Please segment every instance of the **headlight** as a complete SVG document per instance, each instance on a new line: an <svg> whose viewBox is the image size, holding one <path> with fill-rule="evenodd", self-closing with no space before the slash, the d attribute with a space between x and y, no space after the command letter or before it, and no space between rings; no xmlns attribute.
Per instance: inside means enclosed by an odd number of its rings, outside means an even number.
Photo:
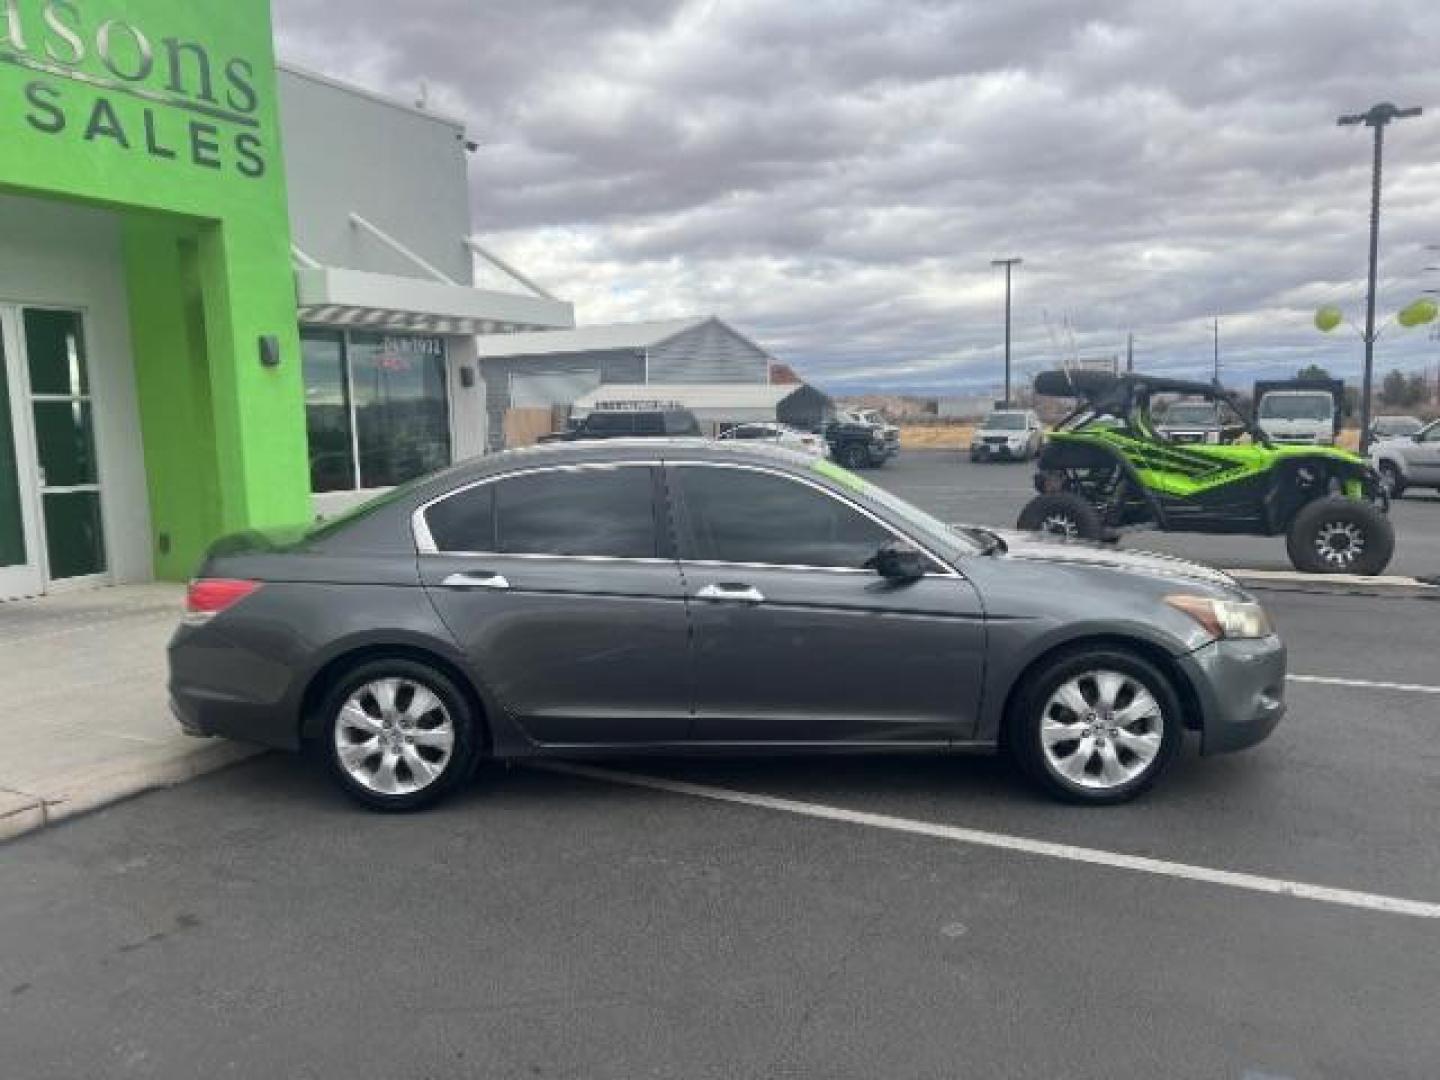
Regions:
<svg viewBox="0 0 1440 1080"><path fill-rule="evenodd" d="M1171 595L1164 600L1167 604L1191 617L1216 639L1250 639L1267 637L1274 632L1269 619L1261 605L1253 601L1225 600L1193 595Z"/></svg>

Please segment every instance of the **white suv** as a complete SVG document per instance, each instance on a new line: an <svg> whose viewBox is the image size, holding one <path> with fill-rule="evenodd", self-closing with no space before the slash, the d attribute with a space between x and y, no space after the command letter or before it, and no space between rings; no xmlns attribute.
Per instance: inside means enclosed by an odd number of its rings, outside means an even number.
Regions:
<svg viewBox="0 0 1440 1080"><path fill-rule="evenodd" d="M996 410L989 414L972 435L970 450L970 461L985 461L996 459L1028 461L1037 456L1044 443L1044 429L1034 410Z"/></svg>
<svg viewBox="0 0 1440 1080"><path fill-rule="evenodd" d="M1407 487L1420 487L1440 489L1440 420L1436 420L1413 435L1384 439L1373 444L1370 450L1371 462L1381 477L1382 484L1393 498L1400 498Z"/></svg>

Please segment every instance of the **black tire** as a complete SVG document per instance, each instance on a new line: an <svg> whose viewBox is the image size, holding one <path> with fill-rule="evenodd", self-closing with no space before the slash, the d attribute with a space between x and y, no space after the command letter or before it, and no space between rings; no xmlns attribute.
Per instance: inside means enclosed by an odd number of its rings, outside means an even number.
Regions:
<svg viewBox="0 0 1440 1080"><path fill-rule="evenodd" d="M1403 497L1406 487L1406 483L1398 468L1392 461L1382 461L1377 470L1390 499L1398 499Z"/></svg>
<svg viewBox="0 0 1440 1080"><path fill-rule="evenodd" d="M346 794L368 808L388 812L415 811L435 804L472 776L481 745L478 722L468 698L446 674L426 664L404 658L382 658L363 663L340 676L325 698L322 715L324 719L321 752L334 779ZM364 730L342 722L342 710L357 691L382 680L398 680L403 687L393 702L408 711L417 694L404 688L421 686L436 697L453 734L448 756L436 777L420 788L387 793L368 786L351 774L341 759L340 742L369 745L366 740L354 738ZM434 709L406 725L416 738L437 731L442 723L442 714ZM398 718L385 734L372 734L376 749L368 760L376 763L376 774L381 770L381 740L400 736ZM408 742L401 753L416 754L434 765L440 750ZM401 787L419 778L407 763L397 764L391 773ZM378 700L372 697L368 701L383 716Z"/></svg>
<svg viewBox="0 0 1440 1080"><path fill-rule="evenodd" d="M1022 509L1016 526L1022 531L1043 532L1077 539L1100 540L1104 533L1103 523L1098 511L1083 498L1070 492L1037 495ZM1059 522L1069 523L1063 529Z"/></svg>
<svg viewBox="0 0 1440 1080"><path fill-rule="evenodd" d="M839 454L840 462L843 466L854 471L866 468L870 465L871 460L868 448L858 443L852 443L841 447Z"/></svg>
<svg viewBox="0 0 1440 1080"><path fill-rule="evenodd" d="M1151 787L1171 765L1185 739L1181 701L1167 677L1147 660L1118 646L1080 647L1058 655L1037 672L1026 675L1026 683L1013 704L1004 739L1005 749L1027 777L1051 797L1076 804L1109 805L1128 801ZM1098 700L1101 684L1087 676L1112 672L1145 689L1158 707L1158 716L1148 715L1124 726L1114 714L1074 717L1081 734L1091 742L1087 757L1078 757L1085 748L1081 739L1055 741L1047 754L1042 726L1051 721L1074 716L1062 703L1050 709L1052 696L1069 682L1090 687ZM1130 747L1158 735L1160 743L1148 763ZM1126 778L1112 782L1104 779L1104 755L1110 753ZM1139 700L1138 691L1126 697L1123 690L1115 713ZM1068 776L1061 766L1070 761L1078 764L1076 774ZM1124 729L1118 738L1113 732L1117 726Z"/></svg>
<svg viewBox="0 0 1440 1080"><path fill-rule="evenodd" d="M1341 497L1329 497L1315 500L1305 506L1295 515L1287 534L1287 551L1296 570L1312 573L1346 573L1370 576L1382 573L1389 563L1394 551L1394 529L1388 518L1373 505Z"/></svg>
<svg viewBox="0 0 1440 1080"><path fill-rule="evenodd" d="M991 459L991 454L988 447L983 447L971 453L971 460L975 462L988 463Z"/></svg>

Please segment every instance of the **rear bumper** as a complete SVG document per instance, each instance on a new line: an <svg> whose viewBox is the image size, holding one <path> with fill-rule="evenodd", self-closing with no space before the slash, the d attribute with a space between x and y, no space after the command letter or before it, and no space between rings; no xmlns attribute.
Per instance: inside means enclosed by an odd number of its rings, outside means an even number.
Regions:
<svg viewBox="0 0 1440 1080"><path fill-rule="evenodd" d="M1259 743L1270 735L1285 713L1286 648L1277 635L1263 639L1214 641L1179 660L1195 693L1200 713L1203 755L1240 750Z"/></svg>
<svg viewBox="0 0 1440 1080"><path fill-rule="evenodd" d="M170 709L185 734L201 737L220 736L271 747L293 749L299 747L299 731L294 709L289 706L291 683L288 673L274 664L230 642L213 628L180 626L168 647Z"/></svg>

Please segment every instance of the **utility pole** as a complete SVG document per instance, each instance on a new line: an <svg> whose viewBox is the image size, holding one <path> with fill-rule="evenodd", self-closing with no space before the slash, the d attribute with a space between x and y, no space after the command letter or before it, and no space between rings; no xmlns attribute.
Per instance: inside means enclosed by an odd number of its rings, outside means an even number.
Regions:
<svg viewBox="0 0 1440 1080"><path fill-rule="evenodd" d="M1012 290L1012 268L1024 261L1018 257L992 260L991 266L1004 266L1005 270L1005 363L1004 386L1004 405L1008 408L1011 401L1011 372L1012 368L1011 355Z"/></svg>
<svg viewBox="0 0 1440 1080"><path fill-rule="evenodd" d="M1134 333L1130 331L1127 335L1126 373L1133 373L1134 369Z"/></svg>
<svg viewBox="0 0 1440 1080"><path fill-rule="evenodd" d="M1373 153L1366 325L1363 337L1365 347L1361 403L1360 434L1360 451L1362 455L1368 452L1370 441L1374 347L1376 338L1375 317L1379 227L1384 129L1391 121L1422 115L1421 107L1401 109L1390 103L1379 103L1364 113L1341 116L1337 120L1337 126L1364 125L1373 129Z"/></svg>
<svg viewBox="0 0 1440 1080"><path fill-rule="evenodd" d="M1213 320L1213 382L1219 386L1220 380L1219 336L1219 323L1218 317Z"/></svg>

